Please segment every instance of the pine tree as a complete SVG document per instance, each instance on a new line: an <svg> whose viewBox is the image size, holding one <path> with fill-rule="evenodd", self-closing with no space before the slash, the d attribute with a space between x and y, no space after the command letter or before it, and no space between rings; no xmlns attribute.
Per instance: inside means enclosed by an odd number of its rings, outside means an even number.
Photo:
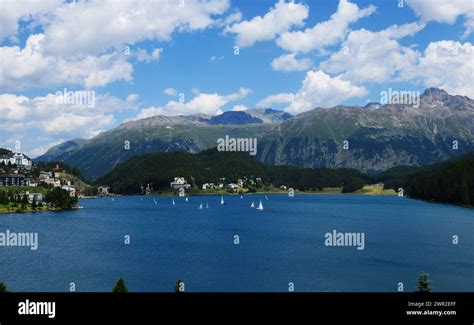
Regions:
<svg viewBox="0 0 474 325"><path fill-rule="evenodd" d="M431 280L428 279L429 275L428 273L423 272L421 273L420 274L418 279L417 290L419 292L430 292L431 290Z"/></svg>
<svg viewBox="0 0 474 325"><path fill-rule="evenodd" d="M124 280L121 278L119 278L119 279L114 287L112 291L114 293L124 293L128 292L128 288L127 290Z"/></svg>
<svg viewBox="0 0 474 325"><path fill-rule="evenodd" d="M0 282L0 293L2 293L7 292L7 288L5 284L2 282Z"/></svg>

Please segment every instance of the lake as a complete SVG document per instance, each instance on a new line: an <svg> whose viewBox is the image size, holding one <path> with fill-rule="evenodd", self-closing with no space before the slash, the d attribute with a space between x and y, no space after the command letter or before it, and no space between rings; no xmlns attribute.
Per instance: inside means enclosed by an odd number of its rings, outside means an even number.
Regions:
<svg viewBox="0 0 474 325"><path fill-rule="evenodd" d="M434 291L474 291L474 210L455 206L436 204L392 196L334 195L268 195L268 200L262 195L224 196L227 204L220 205L221 196L190 196L188 202L178 196L174 198L176 205L172 205L172 197L130 196L79 200L83 208L70 211L0 215L0 232L38 232L38 250L32 250L27 247L0 247L0 281L4 282L10 291L69 291L69 284L74 281L77 291L110 291L119 277L124 278L129 291L173 291L177 279L184 280L186 291L288 291L289 283L293 283L295 291L356 291L397 291L399 282L403 283L405 291L414 291L418 274L423 271L429 273ZM325 234L334 231L364 234L364 250L351 246L325 246ZM249 207L253 200L257 205L261 198L264 206L263 212ZM453 235L458 235L459 244L453 244ZM129 236L131 243L125 244L125 236ZM205 208L198 209L201 202Z"/></svg>

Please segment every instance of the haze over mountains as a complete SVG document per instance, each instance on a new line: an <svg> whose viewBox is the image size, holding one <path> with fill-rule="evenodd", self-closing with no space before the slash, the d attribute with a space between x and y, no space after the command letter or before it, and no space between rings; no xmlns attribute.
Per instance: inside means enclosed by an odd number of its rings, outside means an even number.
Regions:
<svg viewBox="0 0 474 325"><path fill-rule="evenodd" d="M68 141L52 148L36 159L47 161L60 160L79 168L85 177L93 179L105 174L118 164L134 156L152 152L169 151L199 152L217 146L217 139L225 136L246 138L257 137L258 141L257 159L268 164L308 167L354 168L365 172L380 171L399 165L425 165L463 154L474 150L474 100L464 96L452 96L440 89L429 88L421 96L419 108L412 105L394 104L380 105L373 103L365 107L349 106L338 106L328 109L319 108L294 116L278 110L268 109L263 110L231 111L213 117L201 114L188 116L156 116L140 120L128 122L88 140L78 139ZM126 150L126 141L131 144ZM349 149L344 148L345 140ZM456 140L457 148L453 145Z"/></svg>

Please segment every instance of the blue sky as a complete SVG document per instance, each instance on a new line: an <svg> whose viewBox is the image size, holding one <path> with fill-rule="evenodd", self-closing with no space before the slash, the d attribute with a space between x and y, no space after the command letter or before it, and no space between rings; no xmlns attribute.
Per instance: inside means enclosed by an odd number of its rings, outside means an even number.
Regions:
<svg viewBox="0 0 474 325"><path fill-rule="evenodd" d="M474 97L473 82L473 47L474 9L471 1L405 0L365 1L277 1L211 0L207 2L186 0L139 1L77 1L72 5L59 0L43 1L19 1L5 0L0 6L0 121L1 131L0 146L12 148L19 143L22 151L34 156L41 154L51 146L71 138L92 136L126 121L161 114L171 115L203 113L212 115L229 110L270 107L297 114L316 107L331 107L339 104L364 105L369 101L380 101L380 92L389 88L401 90L423 90L427 87L440 87L452 94ZM94 108L79 102L57 104L57 92L65 89L76 91L94 91ZM239 46L239 54L235 56L235 46Z"/></svg>

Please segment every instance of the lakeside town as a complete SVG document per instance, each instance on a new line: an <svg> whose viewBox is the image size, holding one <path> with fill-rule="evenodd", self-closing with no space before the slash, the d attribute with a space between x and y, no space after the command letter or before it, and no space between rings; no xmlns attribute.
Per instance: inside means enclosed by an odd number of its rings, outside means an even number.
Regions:
<svg viewBox="0 0 474 325"><path fill-rule="evenodd" d="M93 193L93 188L58 164L38 163L33 163L32 159L23 153L19 152L15 152L5 149L0 149L0 212L19 212L49 210L58 210L75 207L79 198Z"/></svg>

